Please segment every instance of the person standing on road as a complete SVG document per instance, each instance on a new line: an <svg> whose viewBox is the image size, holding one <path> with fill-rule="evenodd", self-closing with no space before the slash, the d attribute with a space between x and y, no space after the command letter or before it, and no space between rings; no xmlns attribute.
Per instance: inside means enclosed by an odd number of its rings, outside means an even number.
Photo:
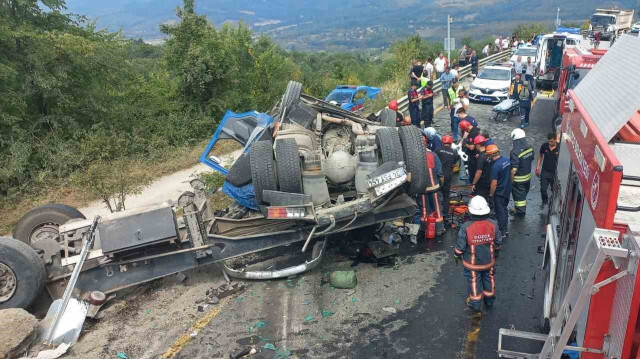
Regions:
<svg viewBox="0 0 640 359"><path fill-rule="evenodd" d="M471 52L470 63L471 63L472 77L474 80L477 76L478 72L478 57L476 52L475 50Z"/></svg>
<svg viewBox="0 0 640 359"><path fill-rule="evenodd" d="M522 57L521 56L517 56L516 63L515 61L514 66L515 74L521 74L525 65L526 64L522 61Z"/></svg>
<svg viewBox="0 0 640 359"><path fill-rule="evenodd" d="M449 100L449 90L455 77L450 73L450 69L448 67L444 67L444 72L438 77L441 82L441 88L443 99L443 106L450 110L451 106ZM436 63L436 72L438 68L438 66Z"/></svg>
<svg viewBox="0 0 640 359"><path fill-rule="evenodd" d="M525 72L525 79L529 84L530 88L533 93L534 90L534 77L536 72L536 68L534 62L533 64L530 56L528 56L527 59L526 67Z"/></svg>
<svg viewBox="0 0 640 359"><path fill-rule="evenodd" d="M516 73L514 80L510 85L509 94L511 98L519 102L520 110L521 122L520 129L525 128L529 123L529 117L533 96L530 89L528 85L522 81L520 73Z"/></svg>
<svg viewBox="0 0 640 359"><path fill-rule="evenodd" d="M511 179L513 182L512 195L514 202L514 213L522 217L526 213L527 197L530 187L531 175L531 169L534 157L534 152L532 147L528 144L524 130L516 128L512 131L511 136L513 143L513 148L510 154L511 168Z"/></svg>
<svg viewBox="0 0 640 359"><path fill-rule="evenodd" d="M467 135L463 137L462 143L463 147L463 151L467 154L468 158L466 162L467 166L468 174L468 183L472 183L477 169L477 154L476 150L475 145L476 138L480 138L483 143L485 139L480 135L480 131L478 127L471 125L466 119L461 122L461 125L465 125L465 133Z"/></svg>
<svg viewBox="0 0 640 359"><path fill-rule="evenodd" d="M471 182L474 195L479 195L488 200L489 197L491 164L485 152L487 139L483 135L479 135L474 138L475 149L477 158L476 171Z"/></svg>
<svg viewBox="0 0 640 359"><path fill-rule="evenodd" d="M411 82L411 86L408 91L409 107L409 111L411 119L412 124L419 127L420 119L420 115L419 102L421 99L419 92L417 90L419 85L418 81L414 80Z"/></svg>
<svg viewBox="0 0 640 359"><path fill-rule="evenodd" d="M396 114L396 127L399 127L403 125L403 120L404 122L405 117L402 113L398 111L398 102L395 100L393 100L389 102L388 107L389 109L394 111Z"/></svg>
<svg viewBox="0 0 640 359"><path fill-rule="evenodd" d="M445 73L446 65L447 62L445 57L444 57L443 53L440 53L438 57L434 60L434 65L437 79L440 79L443 73Z"/></svg>
<svg viewBox="0 0 640 359"><path fill-rule="evenodd" d="M444 135L442 138L442 142L443 146L435 151L435 152L439 158L442 165L442 170L444 179L441 187L441 191L443 200L443 212L445 215L449 213L449 200L451 184L453 173L453 169L459 158L457 152L453 150L452 146L453 142L453 137L450 135Z"/></svg>
<svg viewBox="0 0 640 359"><path fill-rule="evenodd" d="M460 65L458 64L454 64L453 68L450 71L457 80L459 80L459 75L460 77L459 71Z"/></svg>
<svg viewBox="0 0 640 359"><path fill-rule="evenodd" d="M423 86L421 93L422 98L421 103L422 107L421 112L421 118L424 127L431 127L432 125L434 114L433 101L434 93L432 89L433 83L430 79Z"/></svg>
<svg viewBox="0 0 640 359"><path fill-rule="evenodd" d="M493 307L495 300L495 284L494 271L495 261L502 244L502 237L496 222L488 218L490 211L487 201L482 196L474 196L469 203L469 211L472 217L460 227L454 251L454 258L457 263L461 258L464 266L464 275L468 281L468 296L466 300L467 305L477 312L481 311L482 303L488 308Z"/></svg>
<svg viewBox="0 0 640 359"><path fill-rule="evenodd" d="M425 64L424 62L424 66L423 77L425 77L429 80L433 80L435 77L435 71L434 67L432 63L432 59L431 58L427 58Z"/></svg>
<svg viewBox="0 0 640 359"><path fill-rule="evenodd" d="M556 172L559 150L556 140L557 138L555 133L549 133L547 137L547 142L541 145L536 166L536 174L540 179L541 196L542 202L540 206L542 210L548 203L548 193L547 193L549 186L553 186Z"/></svg>
<svg viewBox="0 0 640 359"><path fill-rule="evenodd" d="M460 50L458 58L458 64L461 66L465 66L467 63L467 52L468 50L467 45L463 45L463 48Z"/></svg>
<svg viewBox="0 0 640 359"><path fill-rule="evenodd" d="M426 153L427 175L427 187L424 194L420 195L421 218L420 220L422 229L427 232L428 217L432 215L436 217L436 235L440 235L445 232L442 208L442 196L440 192L440 184L444 179L442 169L442 165L438 156L433 152L427 148ZM427 139L423 136L423 142L427 147Z"/></svg>
<svg viewBox="0 0 640 359"><path fill-rule="evenodd" d="M443 146L441 137L440 136L437 132L435 128L431 127L428 127L423 130L423 134L424 134L428 141L427 148L432 151L435 152Z"/></svg>
<svg viewBox="0 0 640 359"><path fill-rule="evenodd" d="M512 190L511 173L511 165L509 159L500 155L499 148L495 145L490 145L486 147L485 153L491 162L489 201L493 203L499 228L504 240L508 237L508 206L510 195Z"/></svg>
<svg viewBox="0 0 640 359"><path fill-rule="evenodd" d="M447 96L448 104L447 109L449 109L450 113L450 118L452 131L455 132L454 127L455 106L457 97L458 87L458 82L456 78L453 78L452 81L451 85L448 89L447 92Z"/></svg>
<svg viewBox="0 0 640 359"><path fill-rule="evenodd" d="M490 44L489 44L485 45L485 46L482 51L483 56L485 57L489 56L490 48Z"/></svg>
<svg viewBox="0 0 640 359"><path fill-rule="evenodd" d="M415 63L412 68L410 73L411 81L419 81L422 76L423 70L424 69L421 62L417 59Z"/></svg>
<svg viewBox="0 0 640 359"><path fill-rule="evenodd" d="M600 32L598 31L597 30L594 34L594 49L598 49L600 42Z"/></svg>

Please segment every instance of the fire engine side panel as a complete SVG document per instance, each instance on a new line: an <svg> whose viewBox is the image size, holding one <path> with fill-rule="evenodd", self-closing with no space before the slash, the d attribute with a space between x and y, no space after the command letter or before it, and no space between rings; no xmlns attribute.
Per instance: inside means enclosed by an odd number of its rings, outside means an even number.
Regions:
<svg viewBox="0 0 640 359"><path fill-rule="evenodd" d="M588 242L592 239L592 234L596 227L595 220L585 196L585 201L583 201L582 211L576 251L573 269L573 274L575 275L579 263L582 258L587 247ZM576 325L578 345L584 345L583 340L586 340L585 335L588 313L584 310L579 320ZM585 307L590 307L590 298L589 298Z"/></svg>

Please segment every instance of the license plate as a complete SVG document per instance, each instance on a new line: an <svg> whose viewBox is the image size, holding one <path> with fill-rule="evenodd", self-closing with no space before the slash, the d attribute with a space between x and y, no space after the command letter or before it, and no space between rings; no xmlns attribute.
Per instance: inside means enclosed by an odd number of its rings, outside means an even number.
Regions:
<svg viewBox="0 0 640 359"><path fill-rule="evenodd" d="M394 179L390 181L376 187L375 188L376 197L379 197L387 193L400 186L406 181L407 177L406 175L402 175L402 176Z"/></svg>
<svg viewBox="0 0 640 359"><path fill-rule="evenodd" d="M493 99L488 97L480 97L478 98L482 101L489 101L489 102L493 101Z"/></svg>
<svg viewBox="0 0 640 359"><path fill-rule="evenodd" d="M391 171L383 174L374 178L367 180L368 189L398 178L404 175L406 177L404 168L401 167Z"/></svg>

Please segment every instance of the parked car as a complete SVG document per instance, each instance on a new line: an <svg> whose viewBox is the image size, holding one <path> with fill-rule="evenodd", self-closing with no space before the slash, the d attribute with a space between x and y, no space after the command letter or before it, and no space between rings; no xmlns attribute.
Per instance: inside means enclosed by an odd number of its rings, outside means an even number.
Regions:
<svg viewBox="0 0 640 359"><path fill-rule="evenodd" d="M355 111L363 107L366 100L368 99L373 100L381 93L381 89L379 88L367 86L345 85L339 85L329 94L325 100L326 102L330 102L336 104L342 108L351 111Z"/></svg>
<svg viewBox="0 0 640 359"><path fill-rule="evenodd" d="M509 64L503 64L501 65L489 65L484 67L470 86L469 94L469 98L476 101L496 103L500 102L508 98L508 91L512 80L515 74L514 68Z"/></svg>
<svg viewBox="0 0 640 359"><path fill-rule="evenodd" d="M639 33L640 31L640 21L637 22L633 25L631 29L631 33Z"/></svg>
<svg viewBox="0 0 640 359"><path fill-rule="evenodd" d="M513 64L517 61L517 57L520 56L522 57L522 62L526 63L528 58L531 58L531 62L535 65L537 54L537 48L534 46L522 46L517 49L509 60L509 62Z"/></svg>

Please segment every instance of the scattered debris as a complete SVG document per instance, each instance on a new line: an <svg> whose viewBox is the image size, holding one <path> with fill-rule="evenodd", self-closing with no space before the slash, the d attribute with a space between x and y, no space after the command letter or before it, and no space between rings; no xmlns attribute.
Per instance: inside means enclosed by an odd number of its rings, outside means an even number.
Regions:
<svg viewBox="0 0 640 359"><path fill-rule="evenodd" d="M198 333L197 331L193 331L190 333L190 337L195 337L199 334Z"/></svg>
<svg viewBox="0 0 640 359"><path fill-rule="evenodd" d="M219 303L220 300L219 299L217 296L214 296L209 298L205 301L209 304L214 304L214 305Z"/></svg>
<svg viewBox="0 0 640 359"><path fill-rule="evenodd" d="M0 328L6 329L10 328L11 335L0 335L0 358L11 358L15 357L19 354L24 353L36 338L37 332L36 330L38 322L34 316L22 309L14 308L10 309L0 310Z"/></svg>
<svg viewBox="0 0 640 359"><path fill-rule="evenodd" d="M315 319L313 316L307 316L305 319L306 322L309 322Z"/></svg>
<svg viewBox="0 0 640 359"><path fill-rule="evenodd" d="M354 288L357 284L357 279L355 271L336 271L330 274L330 282L332 287L343 289L350 289Z"/></svg>
<svg viewBox="0 0 640 359"><path fill-rule="evenodd" d="M326 311L328 310L323 310L321 311L322 317L329 317L334 315L335 313L336 312Z"/></svg>
<svg viewBox="0 0 640 359"><path fill-rule="evenodd" d="M394 300L395 305L396 304L400 304L400 300L399 299L395 299L397 300Z"/></svg>
<svg viewBox="0 0 640 359"><path fill-rule="evenodd" d="M68 350L70 346L70 345L66 343L61 343L57 348L53 349L40 351L37 356L33 358L29 358L25 357L19 359L56 359L60 357L65 354Z"/></svg>
<svg viewBox="0 0 640 359"><path fill-rule="evenodd" d="M308 305L312 303L313 301L310 299L304 299L303 304L304 305Z"/></svg>
<svg viewBox="0 0 640 359"><path fill-rule="evenodd" d="M45 318L38 323L38 337L45 338L50 335L51 343L57 345L63 343L67 343L71 346L75 344L79 337L88 312L89 303L74 298L70 298L65 309L60 316L54 331L49 333L54 321L57 312L64 304L62 299L56 299L49 308Z"/></svg>
<svg viewBox="0 0 640 359"><path fill-rule="evenodd" d="M205 310L209 305L210 304L206 304L204 305L198 305L197 309L199 313L200 312L204 312Z"/></svg>
<svg viewBox="0 0 640 359"><path fill-rule="evenodd" d="M188 278L187 275L182 272L179 273L175 275L177 276L175 277L176 283L182 283Z"/></svg>
<svg viewBox="0 0 640 359"><path fill-rule="evenodd" d="M241 292L245 289L245 285L241 283L225 283L217 287L212 287L206 291L207 298L204 300L208 304L212 304L214 305L219 303L221 299L234 294ZM240 297L235 300L239 302L245 298Z"/></svg>
<svg viewBox="0 0 640 359"><path fill-rule="evenodd" d="M239 359L248 355L252 355L257 353L256 349L252 347L246 347L248 348L241 349L235 352L230 354L229 357L231 359Z"/></svg>
<svg viewBox="0 0 640 359"><path fill-rule="evenodd" d="M357 300L357 298L356 297L352 297L351 300L351 302L356 302Z"/></svg>
<svg viewBox="0 0 640 359"><path fill-rule="evenodd" d="M275 351L278 349L271 343L267 343L261 348Z"/></svg>
<svg viewBox="0 0 640 359"><path fill-rule="evenodd" d="M291 351L284 349L277 349L275 355L274 353L273 359L285 359L291 356Z"/></svg>
<svg viewBox="0 0 640 359"><path fill-rule="evenodd" d="M122 359L129 359L128 355L126 353L122 352L118 352L116 356L117 358Z"/></svg>
<svg viewBox="0 0 640 359"><path fill-rule="evenodd" d="M270 322L268 321L259 321L251 327L249 328L249 332L253 331L253 329L259 329L264 327Z"/></svg>
<svg viewBox="0 0 640 359"><path fill-rule="evenodd" d="M388 312L392 314L396 314L397 312L396 308L392 307L383 307L382 310L386 312Z"/></svg>
<svg viewBox="0 0 640 359"><path fill-rule="evenodd" d="M378 241L373 241L368 243L368 248L370 248L374 256L379 259L387 257L396 255L398 254L398 250L397 246L394 246L384 242Z"/></svg>

